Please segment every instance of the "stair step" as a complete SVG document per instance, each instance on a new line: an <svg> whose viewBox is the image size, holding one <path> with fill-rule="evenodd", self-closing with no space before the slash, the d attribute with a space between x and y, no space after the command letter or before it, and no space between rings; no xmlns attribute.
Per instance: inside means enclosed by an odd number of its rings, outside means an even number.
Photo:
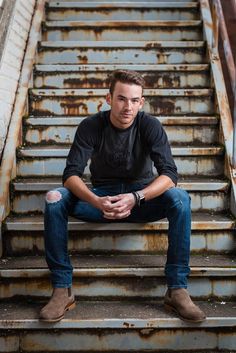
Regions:
<svg viewBox="0 0 236 353"><path fill-rule="evenodd" d="M204 63L206 59L205 54L205 41L199 41L140 41L80 41L42 41L39 45L36 63L41 64L125 64L200 64Z"/></svg>
<svg viewBox="0 0 236 353"><path fill-rule="evenodd" d="M204 301L196 303L206 312L207 320L199 326L189 323L185 323L170 313L164 311L162 302L153 300L148 302L144 301L135 302L131 301L78 301L75 309L66 314L66 319L56 324L56 328L60 330L63 329L108 328L156 328L160 329L169 328L191 328L201 327L210 328L235 326L236 318L236 302L208 302ZM43 323L38 320L38 312L44 303L33 300L19 300L19 303L12 301L8 303L0 303L0 329L4 328L13 329L25 329L29 330L42 329L48 330L55 327L55 325Z"/></svg>
<svg viewBox="0 0 236 353"><path fill-rule="evenodd" d="M65 161L69 151L69 149L56 146L45 147L44 145L40 147L22 148L18 151L17 175L21 177L30 176L61 176L65 167ZM219 176L223 175L223 163L224 147L172 147L172 152L180 175L183 176ZM85 174L89 174L89 165L85 169Z"/></svg>
<svg viewBox="0 0 236 353"><path fill-rule="evenodd" d="M79 277L96 276L107 276L111 275L116 276L131 276L135 275L147 277L164 275L164 265L166 261L166 255L81 255L71 257L71 262L74 268L74 276ZM35 257L25 256L24 257L14 258L9 257L0 259L0 273L2 278L12 278L39 277L48 275L49 271L44 257L38 256ZM190 260L191 276L196 277L200 275L204 277L209 276L235 276L236 270L236 258L232 255L212 255L208 256L202 255L193 255Z"/></svg>
<svg viewBox="0 0 236 353"><path fill-rule="evenodd" d="M20 158L22 157L35 158L56 157L58 158L63 157L67 157L69 152L69 148L65 147L58 147L57 144L49 147L45 146L35 147L21 147L18 154ZM210 147L206 146L196 147L176 147L172 146L172 152L173 156L222 156L224 153L224 147L219 146Z"/></svg>
<svg viewBox="0 0 236 353"><path fill-rule="evenodd" d="M193 181L189 180L178 183L178 186L186 189L190 194L191 199L192 211L197 211L210 210L219 212L229 208L229 196L226 194L229 187L229 183L221 180L216 181L207 179L204 179L199 181L195 180ZM61 186L61 181L53 182L51 184L47 182L37 182L37 179L29 183L27 179L26 179L19 183L14 183L14 198L12 201L12 211L15 213L20 213L43 212L45 204L45 193L52 188L59 187Z"/></svg>
<svg viewBox="0 0 236 353"><path fill-rule="evenodd" d="M218 118L213 116L191 117L193 116L177 117L176 116L170 117L166 117L155 117L165 126L165 130L168 136L168 139L171 144L193 144L198 145L202 144L209 145L213 145L219 143ZM25 119L24 137L24 141L27 145L46 144L62 144L64 145L73 143L74 136L77 128L81 121L87 117L68 117L33 117Z"/></svg>
<svg viewBox="0 0 236 353"><path fill-rule="evenodd" d="M21 351L28 352L45 352L45 347L52 352L78 352L78 347L85 352L112 352L125 352L121 345L125 343L126 352L156 352L160 350L166 351L172 350L202 352L214 353L225 350L232 353L236 343L235 337L236 307L235 302L209 302L203 301L197 303L207 315L207 320L199 325L183 322L173 314L165 312L162 301L153 300L136 302L132 301L78 301L75 309L67 313L65 319L55 324L49 324L38 321L38 312L45 303L34 300L19 300L18 302L0 303L0 325L1 333L8 329L11 336L7 337L2 336L3 350L6 344L10 352L17 352Z"/></svg>
<svg viewBox="0 0 236 353"><path fill-rule="evenodd" d="M106 223L94 223L84 222L71 218L69 221L69 230L82 230L112 231L133 230L137 231L148 230L152 231L159 230L168 230L168 221L164 220L148 223ZM231 218L225 215L205 213L200 213L194 212L192 216L192 230L197 230L201 229L210 230L227 230L234 229L235 225L235 221ZM32 215L33 216L11 217L7 217L5 224L7 230L22 231L41 231L44 229L42 216Z"/></svg>
<svg viewBox="0 0 236 353"><path fill-rule="evenodd" d="M227 180L203 178L199 179L193 178L195 179L191 179L185 180L180 178L177 186L189 191L218 191L227 192L229 186L229 182ZM28 178L24 179L18 179L13 182L14 191L17 192L36 192L34 191L41 192L39 191L45 192L54 188L60 187L62 184L61 178L55 178L33 179Z"/></svg>
<svg viewBox="0 0 236 353"><path fill-rule="evenodd" d="M36 65L34 72L34 88L108 88L109 84L109 78L108 73L118 69L131 69L140 72L145 80L145 88L207 88L210 84L210 80L209 65L98 65Z"/></svg>
<svg viewBox="0 0 236 353"><path fill-rule="evenodd" d="M141 1L131 1L127 2L126 0L122 1L113 0L108 2L107 0L101 1L99 0L82 2L78 0L78 1L69 0L65 1L56 1L50 0L47 4L47 10L50 10L50 8L57 9L63 8L64 9L78 9L79 11L85 9L87 10L91 8L94 9L107 9L107 8L111 9L130 8L147 9L151 8L152 9L156 8L159 9L165 8L176 9L180 9L185 8L189 10L198 8L198 4L196 1L174 0L162 1L164 0L157 0L153 1L149 0L145 2Z"/></svg>
<svg viewBox="0 0 236 353"><path fill-rule="evenodd" d="M75 295L84 298L101 298L137 297L159 298L163 296L166 289L164 270L164 265L166 261L166 256L150 255L142 256L138 255L134 256L129 256L120 255L112 256L83 256L70 258L74 268L73 275L73 286ZM233 256L212 256L208 257L200 256L192 256L191 263L191 273L189 277L189 292L195 298L208 298L212 297L230 300L235 299L236 287L236 263ZM19 295L27 295L40 297L49 296L51 292L50 288L49 271L44 258L26 258L16 259L4 259L0 261L0 273L1 277L0 290L0 298L7 298ZM27 283L25 283L25 278L27 278Z"/></svg>
<svg viewBox="0 0 236 353"><path fill-rule="evenodd" d="M195 41L202 40L202 21L145 21L129 20L118 20L91 21L45 21L42 28L42 41L59 41L63 40L68 41L74 41L78 39L85 41L112 41L112 40L116 41L123 37L126 41L138 40L144 41L157 40L164 40L162 41L174 40L178 41L182 40L186 41L195 40Z"/></svg>
<svg viewBox="0 0 236 353"><path fill-rule="evenodd" d="M57 126L78 126L83 120L88 117L80 117L72 116L66 115L68 116L62 116L58 117L54 116L42 116L38 117L30 116L24 119L24 124L27 126L52 126L50 125ZM218 125L220 119L216 116L155 116L164 126L173 125L185 126L186 125L198 125L202 126L207 125Z"/></svg>
<svg viewBox="0 0 236 353"><path fill-rule="evenodd" d="M70 234L68 246L70 252L75 252L83 254L86 253L92 254L103 253L128 253L132 254L139 253L166 253L168 243L167 236L168 223L166 219L156 222L143 224L137 223L109 223L103 224L82 222L73 218L69 218L69 230ZM201 213L193 212L192 217L192 225L191 248L191 253L217 253L232 252L235 247L236 241L234 232L235 228L235 220L228 216L223 214L219 214ZM32 215L16 217L12 216L8 217L5 222L5 228L4 241L6 254L10 256L26 254L42 254L44 250L44 243L42 233L44 228L42 216L32 214Z"/></svg>
<svg viewBox="0 0 236 353"><path fill-rule="evenodd" d="M107 90L103 89L95 89L91 90L85 89L58 89L54 90L46 89L32 89L30 92L30 114L39 116L40 115L80 115L95 114L99 110L106 110L110 108L106 102L106 98ZM152 114L159 114L166 115L175 114L179 115L204 114L214 114L213 90L209 89L170 89L145 89L144 91L145 101L144 110Z"/></svg>
<svg viewBox="0 0 236 353"><path fill-rule="evenodd" d="M107 19L111 21L118 20L137 20L135 21L146 20L194 20L199 18L199 7L197 3L171 2L165 2L160 2L117 2L82 2L50 1L47 6L46 15L47 20L68 20L72 21L79 20L94 20L99 21Z"/></svg>

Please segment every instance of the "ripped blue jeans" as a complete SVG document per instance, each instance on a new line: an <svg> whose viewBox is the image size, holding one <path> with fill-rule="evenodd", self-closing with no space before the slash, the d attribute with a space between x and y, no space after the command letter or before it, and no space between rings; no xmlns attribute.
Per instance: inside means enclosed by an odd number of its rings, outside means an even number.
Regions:
<svg viewBox="0 0 236 353"><path fill-rule="evenodd" d="M191 221L190 198L187 192L179 188L171 188L161 195L151 200L147 201L140 207L134 207L129 217L118 222L130 222L143 223L156 221L166 217L169 222L167 260L165 266L165 272L168 288L187 288L187 280L190 270L189 265L190 245ZM114 222L104 218L102 212L88 203L80 200L71 193L68 189L62 187L54 190L54 194L58 198L50 199L52 191L47 194L46 201L44 222L45 230L45 246L46 260L51 274L52 284L54 288L64 288L72 286L72 274L73 270L68 253L68 216L72 216L81 220L91 222ZM115 185L98 187L92 189L93 192L99 196L114 195L142 189L145 185L120 183Z"/></svg>

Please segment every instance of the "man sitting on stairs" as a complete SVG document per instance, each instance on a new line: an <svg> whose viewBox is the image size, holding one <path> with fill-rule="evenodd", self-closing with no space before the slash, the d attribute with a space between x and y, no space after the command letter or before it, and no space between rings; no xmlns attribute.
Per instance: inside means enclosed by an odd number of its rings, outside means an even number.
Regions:
<svg viewBox="0 0 236 353"><path fill-rule="evenodd" d="M144 80L137 72L125 70L118 70L113 72L110 82L110 90L106 97L106 101L112 108L108 111L101 111L96 114L85 119L80 123L67 159L66 167L63 174L63 187L48 192L46 196L45 219L45 248L47 264L51 272L53 291L50 301L40 312L40 319L49 322L59 321L64 317L64 313L75 306L75 300L71 290L72 284L72 268L68 254L68 234L67 229L69 215L84 221L93 222L152 222L167 217L169 224L167 261L165 267L165 273L168 287L164 300L164 307L178 314L181 319L193 322L202 322L205 318L205 314L192 301L187 291L187 280L190 270L189 266L191 221L190 199L187 192L176 187L177 181L177 169L172 156L166 133L158 120L154 117L140 111L144 104L143 90ZM92 189L88 188L81 178L89 158L91 162L90 166ZM158 172L158 176L153 174L153 163Z"/></svg>

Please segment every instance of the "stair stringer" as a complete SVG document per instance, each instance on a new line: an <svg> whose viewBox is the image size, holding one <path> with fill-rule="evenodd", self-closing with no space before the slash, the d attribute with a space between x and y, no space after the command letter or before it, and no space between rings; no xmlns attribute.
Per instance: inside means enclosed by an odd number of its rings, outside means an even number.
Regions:
<svg viewBox="0 0 236 353"><path fill-rule="evenodd" d="M218 50L213 47L213 35L214 37L213 28L213 22L209 2L208 0L200 0L200 7L203 24L203 29L205 38L207 45L207 50L209 58L209 62L211 67L213 80L215 88L217 104L220 118L221 128L223 140L225 147L225 173L229 178L231 182L231 196L230 209L233 215L236 217L236 170L232 167L233 143L233 121L230 110L226 88L223 74L221 62Z"/></svg>

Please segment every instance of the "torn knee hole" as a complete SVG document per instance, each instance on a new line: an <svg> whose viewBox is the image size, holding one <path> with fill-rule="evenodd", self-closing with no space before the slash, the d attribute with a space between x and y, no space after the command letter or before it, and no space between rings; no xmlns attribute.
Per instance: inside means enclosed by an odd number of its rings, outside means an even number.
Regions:
<svg viewBox="0 0 236 353"><path fill-rule="evenodd" d="M55 203L61 200L62 196L60 192L58 191L49 191L46 196L46 202L49 203Z"/></svg>

